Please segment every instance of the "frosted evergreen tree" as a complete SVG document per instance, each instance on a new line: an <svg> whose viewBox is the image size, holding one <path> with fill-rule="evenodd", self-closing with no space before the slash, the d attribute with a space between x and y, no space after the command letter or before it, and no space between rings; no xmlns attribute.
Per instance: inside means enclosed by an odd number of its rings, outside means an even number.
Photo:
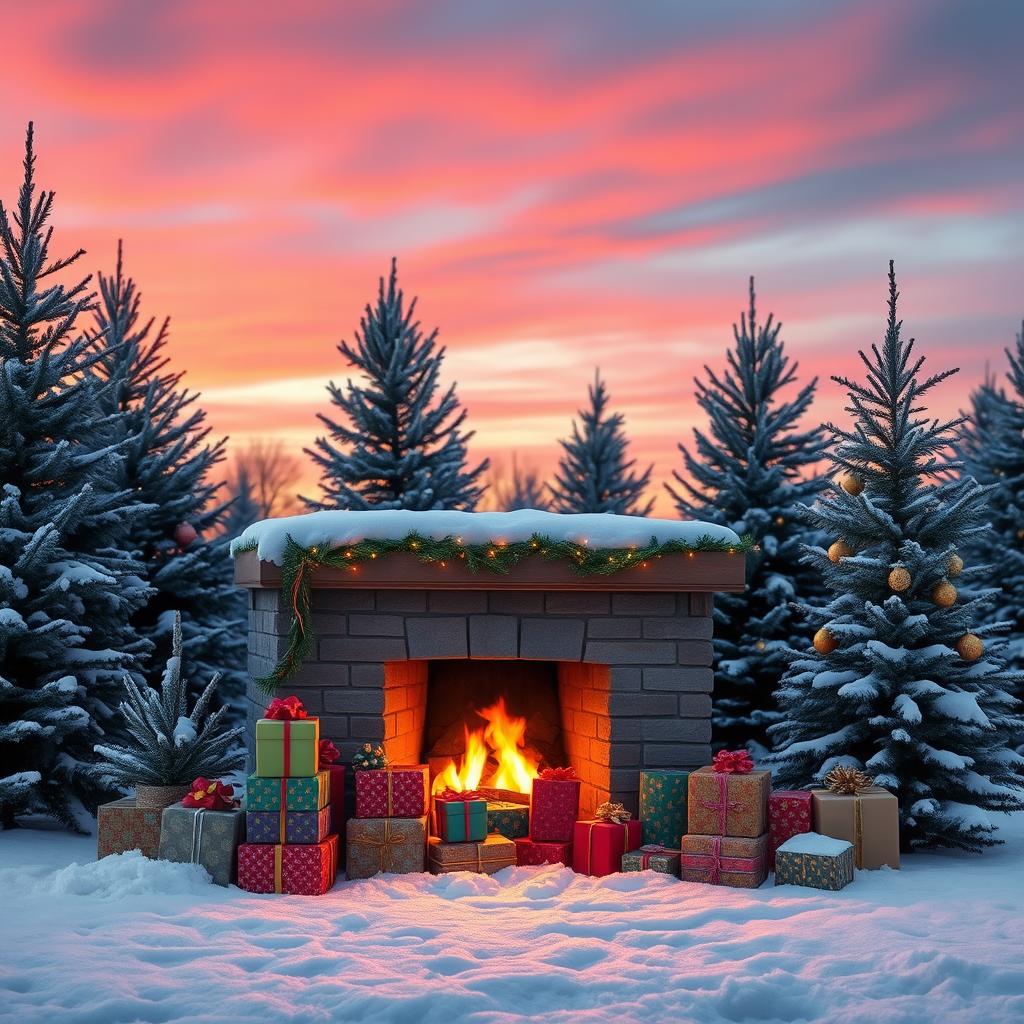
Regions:
<svg viewBox="0 0 1024 1024"><path fill-rule="evenodd" d="M640 474L634 471L635 460L628 458L624 415L608 411L609 399L605 385L596 370L594 384L588 388L589 407L578 411L579 422L573 421L571 438L560 440L563 451L551 490L553 511L568 513L609 513L647 516L653 506L653 499L643 502L643 495L649 483L653 465Z"/></svg>
<svg viewBox="0 0 1024 1024"><path fill-rule="evenodd" d="M136 562L115 545L123 523L137 513L117 485L120 468L117 437L99 407L92 370L96 357L87 339L75 334L76 321L92 301L87 278L65 285L58 280L84 253L59 258L50 253L53 193L35 188L32 126L28 128L23 183L13 211L0 203L0 434L0 788L0 824L11 828L22 814L43 813L75 828L78 804L92 807L111 791L94 766L92 748L114 716L123 676L136 667L133 653L149 647L133 636L129 620L149 595Z"/></svg>
<svg viewBox="0 0 1024 1024"><path fill-rule="evenodd" d="M995 578L1002 591L988 620L1011 622L1007 656L1014 669L1024 669L1024 323L1014 349L1006 351L1009 367L1007 374L1008 388L1000 387L996 381L988 381L972 395L972 414L959 450L966 472L988 487L988 517L991 527L968 552L972 560L994 559L998 562Z"/></svg>
<svg viewBox="0 0 1024 1024"><path fill-rule="evenodd" d="M834 596L825 606L801 608L818 630L812 648L796 651L777 694L786 719L770 729L779 749L767 761L776 767L775 784L781 788L809 786L840 762L860 767L898 796L904 848L952 847L975 851L998 842L989 812L1024 810L1024 758L1009 748L1009 737L1020 728L1019 703L1007 692L1016 681L1002 658L999 625L983 623L994 594L972 585L988 571L983 565L965 568L962 554L985 529L986 491L972 478L949 478L960 464L946 455L963 420L929 420L923 402L931 390L956 370L920 377L923 361L900 336L895 276L890 263L889 319L884 342L861 355L868 374L864 384L842 377L832 378L849 392L850 428L829 427L836 443L829 459L847 476L805 513L813 525L841 541L848 552L833 562L822 548L807 548L807 557Z"/></svg>
<svg viewBox="0 0 1024 1024"><path fill-rule="evenodd" d="M224 441L210 442L205 412L197 405L198 394L182 386L183 372L171 369L167 352L169 320L157 323L141 316L141 295L133 279L124 273L122 247L119 243L114 276L99 275L100 299L95 315L94 342L100 357L94 369L105 385L100 391L102 409L121 439L121 486L130 492L140 512L126 522L125 544L137 551L154 594L133 620L140 634L151 642L154 651L145 668L148 679L156 681L169 654L174 613L181 614L186 675L196 680L222 671L221 692L238 712L243 707L246 681L246 604L244 594L235 587L227 538L220 529L228 507L218 496L222 485L213 476L224 455Z"/></svg>
<svg viewBox="0 0 1024 1024"><path fill-rule="evenodd" d="M814 401L816 378L797 388L798 366L786 355L778 324L771 315L761 324L757 320L754 278L750 278L749 309L733 327L734 345L726 354L727 366L722 374L704 366L705 380L695 380L697 403L708 418L708 434L694 429L694 452L680 444L686 475L674 472L676 487L666 485L681 517L718 523L754 539L757 547L746 556L746 593L716 595L714 605L716 671L713 712L715 746L733 748L752 742L756 751L767 743L767 728L781 717L773 695L785 666L788 647L810 639L803 621L796 616L790 603L798 594L803 600L821 590L814 570L800 563L802 545L815 539L797 514L798 505L813 500L825 483L814 467L824 459L825 435L821 426L799 426Z"/></svg>
<svg viewBox="0 0 1024 1024"><path fill-rule="evenodd" d="M376 306L367 306L353 345L343 340L338 349L363 376L361 383L348 382L345 389L329 383L328 393L344 419L318 414L330 436L318 438L309 454L321 469L322 500L306 502L309 506L357 510L372 508L425 510L438 509L473 510L485 489L479 481L488 464L486 460L472 469L466 468L467 445L473 433L462 430L467 411L460 407L454 384L441 392L440 375L445 349L436 347L437 329L425 335L415 317L416 299L407 305L397 283L397 260L393 260L388 281L381 277Z"/></svg>

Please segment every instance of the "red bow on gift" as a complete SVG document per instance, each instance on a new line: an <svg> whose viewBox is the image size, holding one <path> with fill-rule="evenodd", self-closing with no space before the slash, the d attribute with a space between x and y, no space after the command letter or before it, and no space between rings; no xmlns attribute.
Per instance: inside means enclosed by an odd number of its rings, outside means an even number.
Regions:
<svg viewBox="0 0 1024 1024"><path fill-rule="evenodd" d="M191 784L190 791L181 801L185 807L219 811L235 809L240 802L233 796L233 786L225 784L219 780L210 781L200 776Z"/></svg>
<svg viewBox="0 0 1024 1024"><path fill-rule="evenodd" d="M539 778L546 781L567 781L576 780L578 777L574 768L571 766L567 767L551 767L543 769L539 774Z"/></svg>
<svg viewBox="0 0 1024 1024"><path fill-rule="evenodd" d="M340 752L330 739L323 739L319 741L318 754L318 766L322 771L335 762L340 758Z"/></svg>
<svg viewBox="0 0 1024 1024"><path fill-rule="evenodd" d="M274 698L264 714L265 719L286 720L301 720L309 717L300 699L293 695L286 698Z"/></svg>
<svg viewBox="0 0 1024 1024"><path fill-rule="evenodd" d="M450 789L446 789L435 794L435 799L446 801L469 801L473 800L484 799L477 791L457 791Z"/></svg>
<svg viewBox="0 0 1024 1024"><path fill-rule="evenodd" d="M731 774L746 774L752 772L754 767L750 754L745 750L728 751L722 750L715 755L712 764L713 769L716 773Z"/></svg>

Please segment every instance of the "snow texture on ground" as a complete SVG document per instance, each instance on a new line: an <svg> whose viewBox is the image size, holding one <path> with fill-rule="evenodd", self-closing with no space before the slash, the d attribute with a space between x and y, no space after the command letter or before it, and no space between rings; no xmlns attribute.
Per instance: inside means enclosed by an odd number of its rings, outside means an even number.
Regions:
<svg viewBox="0 0 1024 1024"><path fill-rule="evenodd" d="M856 881L838 894L791 886L747 891L684 883L649 872L590 879L558 867L506 869L497 875L391 876L339 885L325 898L258 896L206 884L202 868L145 861L133 853L93 863L94 841L55 833L0 833L0 889L4 894L0 957L0 1020L16 1022L337 1022L435 1024L698 1022L776 1022L996 1024L1024 1021L1024 946L1021 942L1023 815L1003 827L1009 844L979 858L948 854L916 855L899 871L858 872Z"/></svg>
<svg viewBox="0 0 1024 1024"><path fill-rule="evenodd" d="M249 526L232 544L232 553L256 543L259 558L281 565L288 536L304 547L322 544L339 545L362 540L401 540L412 532L437 541L448 537L460 537L465 544L527 541L535 534L588 545L596 549L647 545L653 537L660 543L675 540L694 545L704 537L726 544L739 544L738 534L725 527L696 521L670 520L611 514L561 514L531 509L504 512L416 511L407 510L325 511L262 521Z"/></svg>

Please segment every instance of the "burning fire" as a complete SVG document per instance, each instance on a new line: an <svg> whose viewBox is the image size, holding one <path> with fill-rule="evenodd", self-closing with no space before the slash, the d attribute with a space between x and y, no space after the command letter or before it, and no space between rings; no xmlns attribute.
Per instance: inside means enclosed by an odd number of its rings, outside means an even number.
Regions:
<svg viewBox="0 0 1024 1024"><path fill-rule="evenodd" d="M475 712L488 723L484 727L470 732L468 726L464 726L466 743L461 765L457 767L453 759L435 778L431 789L435 793L447 788L460 792L477 789L480 785L526 793L530 792L532 780L538 776L539 755L525 745L526 719L509 715L503 698L499 698L495 704ZM490 777L483 780L489 761L495 762Z"/></svg>

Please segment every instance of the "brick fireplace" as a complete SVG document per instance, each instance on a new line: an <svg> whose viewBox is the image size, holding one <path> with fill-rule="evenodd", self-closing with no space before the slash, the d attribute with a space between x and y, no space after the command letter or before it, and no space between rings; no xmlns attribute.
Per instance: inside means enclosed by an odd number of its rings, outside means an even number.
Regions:
<svg viewBox="0 0 1024 1024"><path fill-rule="evenodd" d="M506 681L509 704L527 719L544 704L543 730L583 779L582 809L585 813L606 799L621 801L635 813L639 771L645 767L694 767L710 760L712 669L712 592L743 590L743 555L709 551L607 576L576 577L564 566L547 563L522 565L507 576L475 575L457 570L446 573L399 554L354 579L341 571L318 570L312 588L312 623L316 638L315 650L285 687L321 718L321 733L335 742L347 762L361 743L383 741L393 763L423 762L439 726L430 726L428 711L446 687L458 685L461 700L476 684L490 696ZM236 558L236 582L249 590L249 674L254 678L268 674L284 651L291 616L281 598L281 568L246 551ZM250 682L249 733L269 699Z"/></svg>

